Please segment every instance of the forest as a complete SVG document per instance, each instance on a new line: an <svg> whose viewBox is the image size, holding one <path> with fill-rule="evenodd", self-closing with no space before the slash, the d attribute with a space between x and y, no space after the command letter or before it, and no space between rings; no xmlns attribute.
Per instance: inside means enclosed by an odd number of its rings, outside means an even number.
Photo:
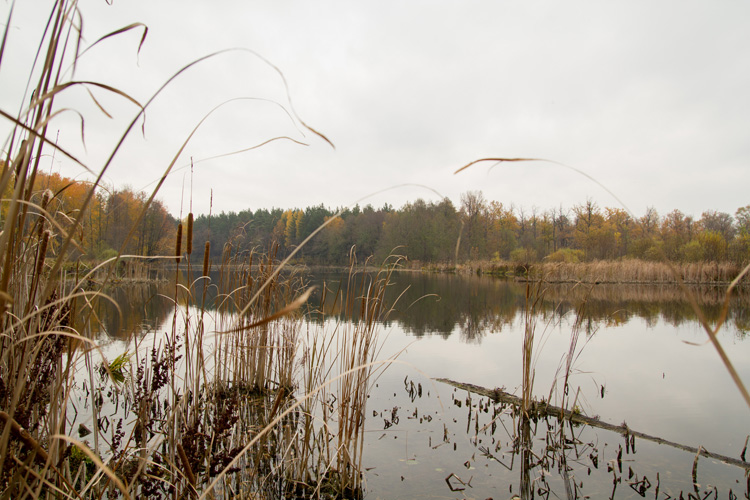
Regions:
<svg viewBox="0 0 750 500"><path fill-rule="evenodd" d="M159 200L153 200L148 207L141 224L135 227L134 236L123 246L125 239L148 199L148 194L127 188L100 187L94 192L94 197L84 215L83 224L78 227L74 236L77 246L76 252L85 260L98 261L115 256L119 251L123 254L152 256L173 254L174 249L177 221ZM67 178L56 173L37 172L29 198L30 202L54 217L59 215L60 223L50 241L49 254L54 254L58 244L81 210L91 187L90 183ZM7 216L8 204L0 206L0 222L4 223ZM6 188L3 198L10 199L12 195L12 181Z"/></svg>
<svg viewBox="0 0 750 500"><path fill-rule="evenodd" d="M376 209L370 205L331 209L322 205L290 209L275 208L198 215L194 218L193 233L195 243L193 260L202 260L203 242L210 241L211 257L218 260L229 243L233 252L255 249L266 250L273 243L278 243L279 257L287 256L321 225L329 223L296 253L294 261L311 265L342 265L348 262L350 248L354 248L359 262L373 256L377 263L393 252L406 256L413 265L475 261L548 262L581 262L630 258L656 261L665 257L674 262L731 262L742 264L750 261L750 205L738 208L734 215L710 210L695 218L676 209L664 215L651 208L639 217L619 208L601 207L591 198L569 208L561 207L543 210L486 199L480 191L463 193L458 208L447 198L437 202L419 199L398 209L388 205ZM141 255L170 255L174 252L178 220L157 200L153 201L130 241L122 248L122 243L148 198L146 194L127 188L108 187L97 190L77 239L83 259L102 260L118 253ZM53 174L39 173L34 183L35 195L30 198L50 212L72 217L78 212L88 191L88 184Z"/></svg>

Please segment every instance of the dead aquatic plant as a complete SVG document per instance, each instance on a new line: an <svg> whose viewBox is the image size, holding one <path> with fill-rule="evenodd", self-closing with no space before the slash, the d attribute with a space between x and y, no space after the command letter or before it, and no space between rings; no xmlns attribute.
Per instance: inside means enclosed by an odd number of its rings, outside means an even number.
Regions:
<svg viewBox="0 0 750 500"><path fill-rule="evenodd" d="M722 262L668 263L661 261L648 261L636 259L626 259L615 261L597 261L582 263L558 263L546 262L530 265L528 279L537 279L544 275L548 282L623 284L678 284L680 280L685 284L702 284L706 285L717 284L729 284L741 273L742 268L734 263ZM747 276L742 282L747 282Z"/></svg>
<svg viewBox="0 0 750 500"><path fill-rule="evenodd" d="M277 354L296 349L296 336L284 335L299 328L300 315L287 315L276 321L262 321L271 316L262 302L248 312L249 317L261 318L255 326L223 333L221 326L242 307L243 288L231 288L237 281L249 282L248 275L262 276L266 270L232 266L230 270L222 270L226 279L222 287L215 285L214 301L231 303L226 307L219 306L205 317L205 287L199 288L196 284L210 281L210 276L202 276L203 280L190 280L176 288L180 293L175 309L182 321L173 322L173 330L160 340L156 336L149 347L134 341L134 364L130 378L121 386L112 385L107 378L99 397L116 406L114 399L122 399L123 410L105 415L117 425L109 453L109 469L128 486L128 491L147 497L160 497L174 493L181 495L195 493L220 476L219 488L225 492L234 484L243 484L243 491L258 492L264 488L262 479L278 460L286 460L293 433L288 433L293 423L287 422L280 429L269 432L269 439L260 443L236 466L228 468L246 442L293 400L293 381L283 385L278 382L284 374L291 373L296 359ZM248 350L257 358L265 357L264 383L259 387L257 378L245 378ZM267 290L294 292L293 285L300 280L279 273ZM288 302L288 295L279 294L273 307L281 307ZM254 350L254 343L261 337L269 343ZM278 264L269 257L269 266ZM274 487L278 480L269 482Z"/></svg>
<svg viewBox="0 0 750 500"><path fill-rule="evenodd" d="M522 357L521 404L520 409L524 419L536 418L534 393L535 375L535 367L543 347L546 342L552 323L558 320L557 314L544 314L544 304L548 291L548 284L545 279L527 283L526 288L523 315L524 334L522 345ZM575 351L575 343L577 339L578 329L574 329L570 348ZM539 332L537 329L539 320L544 321L543 329ZM568 365L568 369L572 368L572 360Z"/></svg>
<svg viewBox="0 0 750 500"><path fill-rule="evenodd" d="M674 280L683 291L685 299L691 306L708 337L748 407L750 408L750 394L719 340L718 334L727 318L732 293L741 281L745 280L750 273L750 263L743 268L735 271L733 276L724 276L722 272L716 271L719 276L731 279L724 296L722 312L718 320L714 325L710 323L696 299L693 291L686 283L686 279L673 263L669 261L660 246L655 245L660 257L660 262L666 266ZM617 195L593 177L580 169L554 161L534 158L498 158L483 158L475 160L461 167L454 172L456 174L477 164L489 162L496 165L508 162L518 162L545 161L573 171L592 181L615 199L638 225L638 220L627 206Z"/></svg>
<svg viewBox="0 0 750 500"><path fill-rule="evenodd" d="M287 495L313 497L362 498L363 494L363 468L362 464L366 407L369 392L378 371L376 360L381 345L377 334L379 325L387 319L393 305L385 302L386 289L391 285L392 273L400 267L400 258L392 257L376 272L368 272L369 260L359 267L351 250L349 273L334 288L325 283L321 291L320 305L313 313L320 320L309 326L304 339L300 362L300 387L304 396L300 403L300 417L298 437L293 446L298 461L288 469L289 477Z"/></svg>
<svg viewBox="0 0 750 500"><path fill-rule="evenodd" d="M219 284L215 298L219 332L216 338L216 351L214 365L221 375L218 379L227 386L242 387L261 392L273 387L289 392L294 388L293 372L299 333L299 322L266 321L285 310L283 309L300 298L308 296L302 275L295 271L280 273L275 272L280 264L275 258L279 245L273 244L266 255L254 252L230 254L231 248L225 251L222 265L219 270ZM260 290L258 298L249 308L244 305ZM253 261L258 263L253 269ZM205 286L203 292L205 302Z"/></svg>
<svg viewBox="0 0 750 500"><path fill-rule="evenodd" d="M342 303L348 314L359 314L357 323L348 323L337 317L309 334L304 345L299 348L301 317L289 314L279 321L265 322L253 318L269 317L265 298L246 310L239 298L253 294L244 286L233 288L234 283L255 283L269 273L275 281L265 287L275 308L283 305L288 299L280 291L298 282L295 274L273 273L276 263L271 257L251 253L252 257L239 254L237 262L260 261L257 267L243 267L228 259L224 287L217 287L216 301L230 301L233 312L223 313L218 306L212 323L217 346L206 362L207 379L189 380L180 364L190 357L198 364L199 350L189 351L178 336L177 343L151 347L150 359L136 359L138 367L125 391L126 410L138 414L136 427L131 429L121 418L117 426L120 444L126 435L133 444L115 452L113 472L124 479L130 490L155 496L194 491L205 496L210 492L243 496L362 497L362 453L366 403L378 352L377 329L390 310L383 298L395 265L370 275L352 264L346 283L323 294L323 298ZM266 367L262 378L246 376L258 366ZM241 309L248 315L248 323L234 320ZM201 295L199 289L184 287L192 291L186 297ZM280 383L294 367L289 384ZM171 384L182 379L185 386L175 388ZM224 331L221 324L241 325ZM184 332L186 336L195 336L195 322L192 330ZM266 346L253 343L265 338Z"/></svg>
<svg viewBox="0 0 750 500"><path fill-rule="evenodd" d="M83 252L77 243L88 230L87 213L99 185L125 141L155 99L173 81L201 61L227 53L223 50L189 63L172 75L145 103L106 83L74 80L75 70L83 53L82 16L75 0L53 2L32 66L28 89L16 114L0 108L0 115L11 127L0 161L0 225L0 486L2 498L149 498L197 496L199 489L217 478L226 496L247 484L227 467L250 438L287 404L287 391L272 391L271 385L293 386L294 345L300 322L294 312L307 296L281 274L272 256L273 273L254 276L266 291L263 300L246 299L249 270L241 286L221 292L227 308L241 309L245 324L236 332L257 340L256 332L265 331L266 339L256 343L255 376L246 377L245 364L233 363L236 351L246 352L247 340L227 334L219 337L224 344L210 353L203 351L208 322L203 300L196 314L195 282L175 283L173 331L149 345L135 337L130 361L105 362L95 337L95 300L107 300L100 290L112 282L123 251L160 188L199 127L211 114L205 116L181 145L125 237L116 257L85 274L76 260ZM102 166L92 169L49 134L58 116L78 111L56 107L57 99L76 87L85 89L98 109L108 115L93 92L116 95L133 104L136 112ZM77 211L67 213L56 200L61 192L37 191L35 185L43 159L50 151L96 176ZM242 433L234 434L246 400L239 397L248 385L274 396L279 403ZM10 6L0 48L0 70L13 32L14 5ZM100 38L88 48L127 31L142 31L140 50L148 29L137 22ZM330 141L300 120L290 103L281 107L298 128ZM243 51L265 62L287 85L280 70L252 51ZM251 477L258 477L261 466L254 462ZM267 452L256 455L274 466ZM163 256L181 261L182 247L175 256ZM291 138L275 137L252 148L277 140ZM72 437L78 429L84 442ZM81 117L81 137L87 122Z"/></svg>
<svg viewBox="0 0 750 500"><path fill-rule="evenodd" d="M355 321L343 323L339 328L337 352L339 371L342 375L337 384L337 402L338 412L336 424L337 431L336 466L339 493L348 497L354 492L361 492L365 410L371 383L372 372L370 368L353 371L357 367L371 366L379 350L376 334L378 325L386 319L390 310L385 301L386 289L389 285L393 271L398 265L398 259L374 276L357 273L352 248L351 261L346 289L341 289L336 292L337 299L343 302L346 317L359 318Z"/></svg>
<svg viewBox="0 0 750 500"><path fill-rule="evenodd" d="M552 402L553 396L559 394L559 405L562 409L567 410L578 408L580 388L576 389L574 393L570 381L574 371L575 364L585 347L595 335L596 330L586 326L587 309L588 301L595 287L577 284L575 288L585 288L580 294L575 311L575 319L570 332L570 339L567 352L563 354L557 368L547 401ZM583 345L579 346L581 332L585 338Z"/></svg>
<svg viewBox="0 0 750 500"><path fill-rule="evenodd" d="M525 304L524 309L524 334L522 348L522 406L521 408L524 420L528 420L533 398L534 372L533 361L534 343L536 328L536 315L537 307L542 299L544 293L542 280L532 284L528 284L526 288Z"/></svg>

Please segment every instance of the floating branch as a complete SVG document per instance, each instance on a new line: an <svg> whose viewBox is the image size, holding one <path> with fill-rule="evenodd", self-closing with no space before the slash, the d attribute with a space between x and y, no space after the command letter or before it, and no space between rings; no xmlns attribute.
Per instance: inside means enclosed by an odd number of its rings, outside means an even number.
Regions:
<svg viewBox="0 0 750 500"><path fill-rule="evenodd" d="M533 402L530 410L538 415L546 415L569 421L588 425L621 434L627 439L635 437L660 444L664 444L680 450L715 459L750 471L750 462L745 461L711 452L702 447L697 448L688 446L653 436L631 429L624 423L618 426L607 423L595 418L589 417L543 402ZM518 407L522 407L522 398L508 393L499 389L489 389L479 386L458 382L443 378L437 378L436 381L444 383L472 393L488 397L494 400Z"/></svg>

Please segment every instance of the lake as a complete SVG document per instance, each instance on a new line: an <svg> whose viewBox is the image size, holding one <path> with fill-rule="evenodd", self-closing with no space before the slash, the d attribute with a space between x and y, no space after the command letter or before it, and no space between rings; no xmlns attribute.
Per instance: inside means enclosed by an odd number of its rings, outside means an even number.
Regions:
<svg viewBox="0 0 750 500"><path fill-rule="evenodd" d="M378 371L367 400L363 460L366 498L510 498L515 495L545 498L747 498L749 485L745 467L671 446L672 442L740 460L750 434L750 411L682 293L677 287L620 285L547 285L531 297L538 299L532 315L526 317L527 284L488 277L403 273L394 273L386 298L393 310L378 327L379 360L396 360ZM614 425L626 424L631 430L671 442L664 444L587 425L563 423L551 417L534 420L527 436L519 435L519 412L514 407L435 380L441 378L521 395L523 374L522 359L524 332L530 320L535 332L532 354L533 396ZM111 340L104 352L121 353L127 334L152 335L171 327L173 305L159 294L170 296L175 284L124 285L110 292L123 311L122 317L103 305L98 313ZM726 324L719 331L720 340L741 378L750 382L750 345L745 341L750 325L749 293L745 290L730 297ZM322 289L335 290L347 277L332 272L308 275L307 282L315 287L303 329L334 328L337 322L353 321L329 295L322 301ZM721 315L725 289L720 287L690 288L708 320L714 324ZM567 360L570 364L567 395L564 383ZM208 304L214 300L208 287Z"/></svg>

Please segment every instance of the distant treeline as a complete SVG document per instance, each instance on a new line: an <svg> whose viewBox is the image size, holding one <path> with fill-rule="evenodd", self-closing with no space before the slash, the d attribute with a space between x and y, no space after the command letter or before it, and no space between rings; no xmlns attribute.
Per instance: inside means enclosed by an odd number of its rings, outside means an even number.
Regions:
<svg viewBox="0 0 750 500"><path fill-rule="evenodd" d="M731 261L739 264L750 261L750 205L738 209L734 215L713 211L704 212L698 220L677 210L661 216L652 208L639 218L632 217L622 208L601 208L591 199L567 209L561 208L541 211L485 200L481 192L468 192L461 196L461 206L456 208L448 198L438 202L417 200L397 209L387 205L376 210L371 205L338 211L321 206L287 210L279 209L233 212L195 218L194 226L194 254L204 251L201 242L210 240L212 257L218 258L229 243L233 253L254 248L263 251L276 241L279 245L279 257L287 255L320 226L341 213L295 255L298 260L308 264L347 264L352 246L360 263L372 255L379 263L393 251L419 263L453 263L457 257L459 262L483 260L502 260L520 262L579 262L633 258L648 260L669 259L676 262Z"/></svg>
<svg viewBox="0 0 750 500"><path fill-rule="evenodd" d="M582 262L631 258L656 261L665 258L676 262L729 261L740 264L750 261L750 205L739 208L734 215L715 211L704 212L698 220L675 209L662 217L652 207L643 215L633 217L621 208L601 208L591 199L570 208L532 209L485 200L481 192L467 192L461 196L459 208L446 198L435 203L419 199L396 209L388 205L376 209L370 205L340 210L321 205L302 209L259 209L199 216L194 219L192 261L201 261L205 241L211 241L211 255L215 263L229 247L233 254L253 249L262 253L278 243L278 257L285 257L326 221L328 225L301 248L295 257L297 261L312 265L339 265L348 263L350 249L354 248L359 263L372 256L377 264L393 252L405 256L414 263L462 263L467 261L556 262ZM125 254L150 255L173 255L178 222L157 199L143 212L148 195L128 189L97 189L75 236L82 254L98 260L114 255L121 248ZM91 185L54 174L39 174L35 180L32 200L50 212L67 214L71 219L82 207ZM4 222L6 206L2 205L0 217ZM123 245L132 228L132 237Z"/></svg>

